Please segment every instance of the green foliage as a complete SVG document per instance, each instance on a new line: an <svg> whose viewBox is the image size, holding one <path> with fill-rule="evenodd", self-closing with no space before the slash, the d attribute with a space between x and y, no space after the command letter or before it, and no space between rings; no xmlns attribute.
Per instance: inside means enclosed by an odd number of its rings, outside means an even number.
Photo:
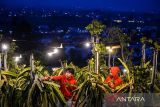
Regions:
<svg viewBox="0 0 160 107"><path fill-rule="evenodd" d="M160 44L159 46L158 42L154 42L154 45L157 50L160 51Z"/></svg>
<svg viewBox="0 0 160 107"><path fill-rule="evenodd" d="M10 45L8 53L7 64L8 62L8 69L11 69L15 67L15 65L13 57L15 53L15 51L18 47L15 42L11 42Z"/></svg>
<svg viewBox="0 0 160 107"><path fill-rule="evenodd" d="M60 86L56 83L52 81L40 81L38 78L45 76L52 75L58 75L62 74L65 68L72 68L76 71L75 73L75 77L77 81L78 88L74 90L74 94L77 98L75 103L75 107L101 107L103 103L104 97L106 93L129 93L127 92L134 93L148 93L150 85L151 79L152 67L149 61L142 66L136 66L129 64L127 60L128 56L132 54L132 51L128 50L127 46L130 40L130 37L123 33L121 29L117 27L111 27L107 29L107 34L106 38L103 38L102 42L94 43L93 44L94 47L92 51L93 53L98 51L100 54L100 67L99 74L93 73L95 64L92 57L88 62L88 66L81 68L76 66L72 63L68 64L65 61L62 65L62 67L52 71L47 70L44 66L42 66L40 61L35 61L34 66L35 64L35 70L31 72L31 67L27 67L26 65L21 65L16 68L13 62L13 56L14 52L17 47L16 47L15 43L11 43L10 51L8 53L8 62L9 70L8 72L0 70L0 107L57 107L57 102L60 102L63 106L66 102L64 97L59 89ZM105 61L106 49L104 43L113 43L115 42L120 42L121 48L122 59L118 58L118 59L127 71L126 74L121 76L123 79L123 84L119 86L118 85L115 89L111 89L108 85L104 83L105 78L109 73L109 69L106 65ZM100 35L104 30L106 26L97 20L93 20L92 23L85 28L90 32L91 36L96 38L96 41L100 39ZM155 50L160 50L160 46L157 42L153 42L151 39L147 40L147 37L141 38L141 42L144 43L148 42L154 45ZM159 83L160 79L160 73L157 73L156 79L154 87L156 92L160 92L160 87Z"/></svg>
<svg viewBox="0 0 160 107"><path fill-rule="evenodd" d="M86 29L90 32L91 36L96 36L100 35L103 31L105 27L105 25L104 25L100 22L97 20L93 20L92 23L87 26Z"/></svg>
<svg viewBox="0 0 160 107"><path fill-rule="evenodd" d="M30 67L20 66L21 67L17 68L18 72L11 71L5 72L6 71L1 71L0 89L1 94L2 94L0 98L0 106L3 107L44 107L48 107L51 105L55 107L57 106L57 101L58 101L63 104L65 104L65 100L62 94L59 89L59 85L53 82L48 82L46 81L42 82L37 79L41 76L43 76L45 70L44 70L42 65L41 67L38 62L35 63L37 63L35 68L33 81L30 75ZM37 66L38 64L39 66Z"/></svg>
<svg viewBox="0 0 160 107"><path fill-rule="evenodd" d="M130 71L126 63L124 62L119 58L118 59L122 64L127 71L127 73L128 81L131 81Z"/></svg>
<svg viewBox="0 0 160 107"><path fill-rule="evenodd" d="M151 76L151 70L148 68L143 68L139 66L136 67L136 65L133 69L132 67L132 72L134 79L134 87L133 92L136 93L148 93L149 91L149 85L150 87L149 83L151 82L150 74Z"/></svg>
<svg viewBox="0 0 160 107"><path fill-rule="evenodd" d="M125 41L129 41L130 39L127 34L123 33L123 32L120 28L116 27L111 27L106 29L108 30L106 31L108 34L106 37L105 41L108 42L112 42L110 43L115 42L119 42L123 44L125 44Z"/></svg>
<svg viewBox="0 0 160 107"><path fill-rule="evenodd" d="M40 65L40 62L36 61L35 64L36 65L34 73L34 77L33 81L30 75L30 67L27 67L24 65L19 66L16 70L6 72L1 70L0 75L0 90L1 95L0 100L0 106L3 107L22 107L20 106L27 107L47 107L51 106L56 107L58 102L62 103L60 104L65 104L65 100L62 94L59 89L59 85L53 82L49 81L44 81L42 82L37 79L40 77L46 75L45 72L49 73L44 69L44 67ZM104 97L106 93L124 93L128 92L141 93L145 93L149 92L149 87L151 71L150 61L145 64L143 68L140 66L127 66L127 64L120 59L119 60L127 71L127 75L126 76L127 80L121 85L115 88L116 89L112 89L106 84L104 84L104 81L109 72L109 70L107 66L101 65L101 68L99 74L95 74L92 70L94 69L89 70L89 66L93 65L94 64L92 60L91 61L88 66L84 67L85 68L80 68L76 66L72 63L68 64L66 64L66 67L71 67L75 69L75 78L76 76L78 86L74 93L77 97L76 104L75 102L75 107L83 106L84 107L100 107L102 106ZM158 72L157 76L156 85L154 86L155 90L155 92L160 92L158 81L160 80L160 76ZM62 73L64 68L60 68L55 71L54 70L54 75L58 75Z"/></svg>
<svg viewBox="0 0 160 107"><path fill-rule="evenodd" d="M147 38L145 37L143 37L139 40L143 43L147 42Z"/></svg>
<svg viewBox="0 0 160 107"><path fill-rule="evenodd" d="M160 72L157 72L156 78L157 78L155 82L154 88L155 90L154 91L155 93L159 93L160 91L160 82L159 84L160 80Z"/></svg>
<svg viewBox="0 0 160 107"><path fill-rule="evenodd" d="M147 43L153 45L153 46L156 50L160 51L160 46L158 42L159 41L153 41L152 39L144 37L143 37L140 39L142 43Z"/></svg>
<svg viewBox="0 0 160 107"><path fill-rule="evenodd" d="M127 85L126 83L127 86L124 86L123 90L125 89L129 90L128 91L128 92L137 93L148 93L150 90L151 74L152 70L151 71L150 61L146 63L145 63L143 67L141 66L136 66L130 67L132 66L128 67L121 59L119 59L122 64L127 71L126 74L127 72L128 82L126 82L130 84ZM158 85L155 85L155 87L158 91L159 90L156 86ZM121 88L123 87L123 86L116 90L122 90L122 89L119 89ZM128 87L128 89L126 88ZM129 88L130 86L130 90ZM118 92L120 91L116 91Z"/></svg>
<svg viewBox="0 0 160 107"><path fill-rule="evenodd" d="M75 105L75 107L100 107L102 106L105 93L107 93L111 92L111 90L108 85L104 84L104 77L102 75L93 73L94 72L83 72L82 76L80 76L79 80L83 79L81 80L84 82L79 83L77 90L75 92L76 96L77 94L77 99Z"/></svg>
<svg viewBox="0 0 160 107"><path fill-rule="evenodd" d="M97 43L95 47L97 50L98 51L102 54L106 54L106 46L102 43L99 43L98 45Z"/></svg>
<svg viewBox="0 0 160 107"><path fill-rule="evenodd" d="M120 28L116 27L112 27L108 28L106 32L107 32L106 38L104 38L103 42L106 43L118 43L119 42L121 46L121 51L122 59L124 62L128 61L128 55L129 57L132 53L132 51L130 51L127 47L130 41L130 38L127 34L123 33L123 32Z"/></svg>

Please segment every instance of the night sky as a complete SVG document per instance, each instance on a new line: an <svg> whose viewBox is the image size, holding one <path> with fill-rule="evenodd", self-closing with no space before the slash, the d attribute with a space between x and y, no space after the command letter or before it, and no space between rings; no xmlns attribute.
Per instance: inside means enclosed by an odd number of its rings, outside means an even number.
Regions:
<svg viewBox="0 0 160 107"><path fill-rule="evenodd" d="M17 7L21 6L36 7L51 7L70 8L74 8L91 9L97 9L106 10L111 9L109 10L126 11L134 11L132 10L139 11L160 11L160 0L0 0L1 7L2 6L8 6Z"/></svg>

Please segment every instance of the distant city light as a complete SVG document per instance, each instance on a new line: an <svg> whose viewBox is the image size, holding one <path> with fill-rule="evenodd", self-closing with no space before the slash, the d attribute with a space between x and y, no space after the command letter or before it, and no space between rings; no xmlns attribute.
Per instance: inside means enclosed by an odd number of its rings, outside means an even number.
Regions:
<svg viewBox="0 0 160 107"><path fill-rule="evenodd" d="M132 20L128 20L129 23L134 23L136 21Z"/></svg>
<svg viewBox="0 0 160 107"><path fill-rule="evenodd" d="M122 23L122 20L114 20L114 22L121 23Z"/></svg>

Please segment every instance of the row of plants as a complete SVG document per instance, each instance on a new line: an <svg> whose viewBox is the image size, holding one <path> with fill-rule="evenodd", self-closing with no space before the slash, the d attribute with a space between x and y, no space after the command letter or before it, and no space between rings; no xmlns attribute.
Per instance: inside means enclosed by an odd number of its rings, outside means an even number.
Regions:
<svg viewBox="0 0 160 107"><path fill-rule="evenodd" d="M101 107L104 103L104 98L106 94L111 93L149 93L150 89L153 65L152 65L151 61L145 61L143 65L135 66L129 57L133 53L128 50L127 45L128 41L130 40L127 35L124 34L120 29L115 27L108 29L107 28L109 36L105 39L99 36L104 30L106 26L97 21L93 21L90 25L85 28L91 33L91 36L95 38L92 45L93 47L92 51L94 56L97 51L100 56L98 72L95 71L98 69L95 69L96 63L95 64L96 57L91 58L88 62L88 64L86 67L80 68L72 63L68 64L67 62L64 62L62 67L58 68L57 70L51 71L47 70L43 65L42 66L39 60L34 62L35 69L33 71L32 68L22 64L16 67L15 66L11 66L8 71L0 70L0 106L3 107L58 107L57 103L65 105L66 101L59 89L60 85L53 81L40 81L39 78L50 75L61 75L63 69L69 67L74 68L75 72L75 77L77 81L77 87L73 94L77 96L74 106L77 107ZM110 43L114 41L120 42L121 47L120 51L121 55L114 55L120 58L114 57L116 59L116 63L123 66L126 70L126 73L121 72L121 76L123 79L123 84L113 89L108 86L108 84L105 84L104 81L109 73L109 67L105 62L105 57L107 52L105 48L105 43ZM160 87L159 83L160 79L160 74L158 71L155 79L154 92L160 93ZM117 52L118 54L118 49Z"/></svg>
<svg viewBox="0 0 160 107"><path fill-rule="evenodd" d="M1 71L0 77L0 101L1 107L52 107L56 107L58 102L62 104L65 104L66 102L63 95L62 94L59 89L59 85L53 81L39 81L38 77L39 78L48 75L60 75L63 69L64 68L61 68L57 69L54 73L50 74L43 66L39 65L36 66L35 70L32 74L34 75L34 79L31 75L31 68L23 65L24 66L20 66L14 71ZM103 105L103 101L105 96L105 94L112 93L149 93L150 90L149 85L150 87L151 77L151 72L150 68L149 63L146 64L144 68L143 68L139 66L134 66L133 68L129 69L125 63L120 59L119 58L120 61L124 66L127 70L126 76L122 79L124 80L123 84L119 86L114 89L111 89L108 85L104 83L106 76L109 71L106 65L106 69L101 71L99 74L97 74L93 72L88 71L88 66L83 68L80 68L72 64L67 65L67 67L71 67L75 69L76 71L75 77L76 77L78 84L76 90L74 90L74 94L76 94L77 98L75 103L75 107L100 107ZM160 78L160 74L158 74L157 77L155 86L155 92L159 93L160 91L159 84L158 82Z"/></svg>
<svg viewBox="0 0 160 107"><path fill-rule="evenodd" d="M24 65L15 69L15 71L1 71L0 89L1 93L0 99L1 101L1 107L38 107L36 106L45 107L49 107L49 105L57 106L56 105L58 100L61 103L65 103L65 100L59 89L59 85L53 82L47 81L49 82L45 81L43 83L37 78L39 78L46 75L47 73L44 69L43 71L43 66L36 66L35 70L32 74L31 72L31 68L29 67L25 67Z"/></svg>

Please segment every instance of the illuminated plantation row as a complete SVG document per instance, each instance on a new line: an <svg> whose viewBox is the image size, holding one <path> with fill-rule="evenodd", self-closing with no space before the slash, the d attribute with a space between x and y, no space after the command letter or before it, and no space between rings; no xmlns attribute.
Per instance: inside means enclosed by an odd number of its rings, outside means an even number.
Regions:
<svg viewBox="0 0 160 107"><path fill-rule="evenodd" d="M139 59L140 64L135 66L132 61L131 54L132 56L132 52L127 48L127 44L130 43L130 38L120 29L116 27L108 28L97 20L95 20L85 28L91 33L91 40L89 40L87 46L92 46L92 51L93 57L88 61L88 65L81 68L76 66L72 63L63 62L61 67L57 68L52 71L48 70L45 66L41 65L41 62L34 60L33 54L31 54L30 59L30 66L23 65L18 65L17 63L13 63L12 60L14 52L16 45L13 43L10 44L10 49L6 54L5 50L3 54L2 54L4 62L4 69L0 71L0 106L3 107L57 107L58 103L65 106L66 101L64 97L59 88L61 86L56 82L51 80L45 81L41 81L40 78L52 75L56 76L61 75L65 68L72 68L76 71L74 75L77 82L76 88L73 92L73 96L76 96L76 99L73 98L74 102L73 106L78 107L101 107L104 103L104 98L106 94L111 93L160 93L160 83L159 85L160 78L160 74L157 68L158 63L157 60L158 52L160 48L156 41L148 40L145 37L141 39L142 47L138 47L142 50L142 59ZM123 79L123 83L115 88L111 88L109 85L104 82L106 78L109 74L110 67L114 66L112 65L121 67L121 72L120 77ZM145 51L145 46L149 44L153 49L153 56L152 60L147 61ZM100 37L106 28L110 36L104 38ZM114 55L111 55L114 49L118 53ZM14 58L14 61L18 61L21 56ZM114 63L115 64L111 64L111 59L116 59ZM106 64L105 56L107 55L109 56ZM119 45L110 45L115 42ZM57 52L55 49L54 52L49 54L49 55L53 54ZM7 48L3 44L3 49ZM8 58L5 56L8 55ZM123 70L126 72L122 72Z"/></svg>

